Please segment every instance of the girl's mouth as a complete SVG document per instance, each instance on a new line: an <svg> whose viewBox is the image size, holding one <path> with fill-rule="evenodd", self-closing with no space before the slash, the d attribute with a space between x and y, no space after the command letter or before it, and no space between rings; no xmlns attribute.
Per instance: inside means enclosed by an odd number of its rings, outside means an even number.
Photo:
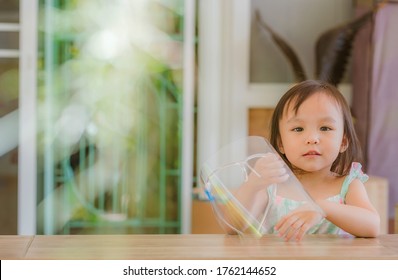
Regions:
<svg viewBox="0 0 398 280"><path fill-rule="evenodd" d="M305 153L304 156L318 156L321 154L319 152L315 151L309 151Z"/></svg>

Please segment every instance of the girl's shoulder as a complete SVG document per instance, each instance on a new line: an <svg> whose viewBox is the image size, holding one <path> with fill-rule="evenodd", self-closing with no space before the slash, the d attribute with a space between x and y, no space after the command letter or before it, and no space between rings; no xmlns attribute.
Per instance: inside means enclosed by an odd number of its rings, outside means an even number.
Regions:
<svg viewBox="0 0 398 280"><path fill-rule="evenodd" d="M369 176L362 171L362 166L361 164L357 162L353 162L349 173L345 178L344 183L349 184L356 179L357 179L363 183L365 183L369 178Z"/></svg>
<svg viewBox="0 0 398 280"><path fill-rule="evenodd" d="M341 194L344 198L346 196L350 188L363 188L363 183L365 183L369 178L369 176L363 172L361 164L357 162L353 162L351 166L351 168L349 174L345 177L342 185Z"/></svg>

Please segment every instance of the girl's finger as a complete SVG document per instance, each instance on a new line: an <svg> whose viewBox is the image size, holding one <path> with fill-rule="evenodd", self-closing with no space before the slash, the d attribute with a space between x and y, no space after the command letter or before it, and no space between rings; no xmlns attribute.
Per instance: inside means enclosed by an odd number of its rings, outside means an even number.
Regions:
<svg viewBox="0 0 398 280"><path fill-rule="evenodd" d="M297 233L296 237L296 241L301 241L304 236L309 229L311 227L307 224L304 224Z"/></svg>
<svg viewBox="0 0 398 280"><path fill-rule="evenodd" d="M284 167L284 162L280 159L259 159L255 166L260 169L263 168L279 168Z"/></svg>
<svg viewBox="0 0 398 280"><path fill-rule="evenodd" d="M297 220L298 218L294 216L288 215L288 216L280 221L275 227L275 228L279 233L280 236L286 236L292 224L294 224Z"/></svg>
<svg viewBox="0 0 398 280"><path fill-rule="evenodd" d="M297 219L294 223L290 225L289 229L285 237L285 240L289 241L290 240L296 238L303 227L304 225L304 221L300 219Z"/></svg>

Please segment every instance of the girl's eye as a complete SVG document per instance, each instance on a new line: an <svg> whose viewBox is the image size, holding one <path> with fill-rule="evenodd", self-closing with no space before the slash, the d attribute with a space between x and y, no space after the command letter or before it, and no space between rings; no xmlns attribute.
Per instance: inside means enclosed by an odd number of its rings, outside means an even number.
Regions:
<svg viewBox="0 0 398 280"><path fill-rule="evenodd" d="M323 131L328 131L333 130L329 127L321 127L320 130Z"/></svg>
<svg viewBox="0 0 398 280"><path fill-rule="evenodd" d="M292 131L296 132L300 132L304 130L303 129L302 127L295 127L297 128L293 128Z"/></svg>

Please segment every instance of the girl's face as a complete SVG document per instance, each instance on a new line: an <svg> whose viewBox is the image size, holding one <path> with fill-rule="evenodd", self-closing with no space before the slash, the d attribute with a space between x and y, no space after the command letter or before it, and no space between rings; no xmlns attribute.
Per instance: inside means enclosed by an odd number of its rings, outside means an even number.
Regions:
<svg viewBox="0 0 398 280"><path fill-rule="evenodd" d="M291 164L295 167L307 172L323 171L328 171L340 152L344 152L347 147L347 142L344 136L344 128L343 115L340 106L333 98L322 92L319 92L314 94L302 103L296 114L293 109L294 105L294 100L284 112L282 118L279 123L281 142L279 146L279 150L284 153Z"/></svg>

